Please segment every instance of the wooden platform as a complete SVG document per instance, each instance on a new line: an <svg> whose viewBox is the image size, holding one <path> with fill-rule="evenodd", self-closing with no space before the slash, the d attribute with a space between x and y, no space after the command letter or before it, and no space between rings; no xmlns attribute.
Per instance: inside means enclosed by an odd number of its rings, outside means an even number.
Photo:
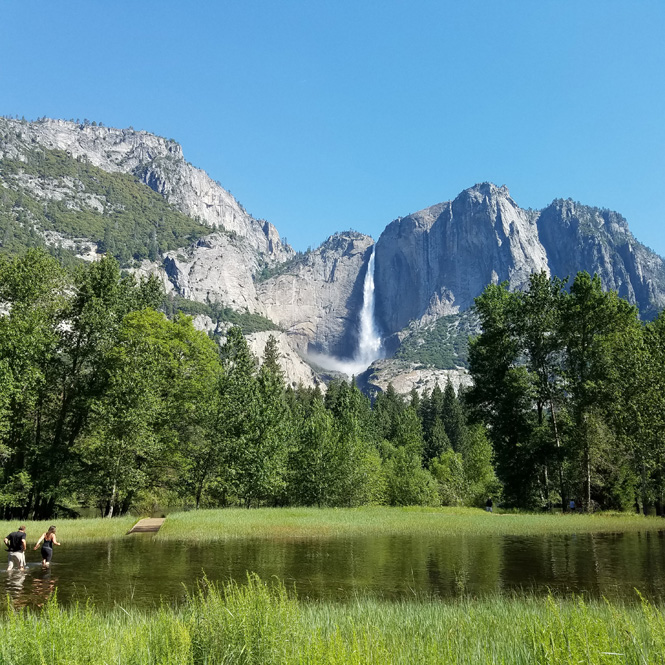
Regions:
<svg viewBox="0 0 665 665"><path fill-rule="evenodd" d="M138 521L128 533L135 533L158 532L165 520L165 518L145 518Z"/></svg>

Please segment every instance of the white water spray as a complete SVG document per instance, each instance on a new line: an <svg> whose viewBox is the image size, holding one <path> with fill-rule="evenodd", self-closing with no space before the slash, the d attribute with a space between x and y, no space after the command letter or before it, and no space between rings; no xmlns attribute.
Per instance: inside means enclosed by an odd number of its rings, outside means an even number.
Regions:
<svg viewBox="0 0 665 665"><path fill-rule="evenodd" d="M326 369L342 372L350 376L358 375L367 369L372 362L382 356L382 341L376 326L374 315L375 311L375 290L374 283L375 251L373 247L368 264L363 287L363 304L359 319L358 348L352 360L343 360L323 354L310 354L310 358L317 364Z"/></svg>
<svg viewBox="0 0 665 665"><path fill-rule="evenodd" d="M369 261L367 271L364 282L363 295L363 305L360 316L359 344L357 352L354 360L360 364L364 364L366 368L381 355L382 341L380 336L376 327L374 315L375 311L375 291L374 280L375 258L375 249L373 248Z"/></svg>

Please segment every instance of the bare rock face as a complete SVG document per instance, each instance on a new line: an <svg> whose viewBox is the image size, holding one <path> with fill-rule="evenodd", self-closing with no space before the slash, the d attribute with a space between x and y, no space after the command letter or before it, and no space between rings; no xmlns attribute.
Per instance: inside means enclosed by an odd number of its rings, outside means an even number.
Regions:
<svg viewBox="0 0 665 665"><path fill-rule="evenodd" d="M37 145L47 149L63 150L74 157L85 158L92 164L106 171L132 174L156 191L183 213L213 228L226 230L240 237L268 263L280 262L293 257L294 251L287 245L283 245L275 228L267 222L253 219L232 196L204 172L185 161L181 146L173 140L162 138L148 132L80 124L62 120L46 119L29 123L0 117L0 132L11 132L14 139L6 143L5 152L0 151L0 158L24 159L26 152Z"/></svg>
<svg viewBox="0 0 665 665"><path fill-rule="evenodd" d="M163 269L176 292L183 297L200 302L219 303L237 310L246 310L252 313L265 314L265 309L257 297L253 276L257 266L257 256L252 252L247 250L247 245L234 235L215 233L200 239L190 248L169 252L164 256Z"/></svg>
<svg viewBox="0 0 665 665"><path fill-rule="evenodd" d="M308 351L347 357L355 350L358 315L362 306L362 290L364 277L373 242L370 237L354 232L347 232L333 235L316 250L305 255L297 260L282 273L257 284L257 296L265 310L265 315L286 330L295 347L304 353Z"/></svg>
<svg viewBox="0 0 665 665"><path fill-rule="evenodd" d="M574 276L580 269L601 275L604 288L617 290L621 296L638 305L643 316L651 316L665 305L665 266L662 259L635 240L622 217L618 214L576 204L571 201L556 201L541 212L520 209L510 196L507 188L485 183L464 191L454 201L439 204L392 222L378 240L376 250L376 294L378 319L386 334L396 333L415 320L430 320L469 308L488 283L508 281L512 290L527 287L530 274L541 271L561 277Z"/></svg>
<svg viewBox="0 0 665 665"><path fill-rule="evenodd" d="M455 313L467 309L488 283L507 280L517 289L526 283L531 273L548 269L547 256L538 238L537 228L533 216L518 207L510 196L507 188L485 183L464 191L453 201L436 205L392 222L381 235L376 248L376 283L377 315L386 333L395 333L413 320Z"/></svg>
<svg viewBox="0 0 665 665"><path fill-rule="evenodd" d="M630 231L626 221L620 214L607 210L585 206L568 199L555 201L539 213L537 223L540 240L546 249L551 273L563 278L567 276L572 280L578 271L584 270L592 274L597 273L602 280L603 288L617 291L620 296L637 305L643 317L650 318L665 307L665 263L662 258L637 241Z"/></svg>
<svg viewBox="0 0 665 665"><path fill-rule="evenodd" d="M390 383L398 394L406 395L414 389L420 394L426 391L430 392L438 384L442 390L449 380L457 392L462 387L471 386L472 380L466 368L446 369L428 368L412 363L408 363L395 359L385 359L374 362L370 368L367 383L370 390L378 390L385 392Z"/></svg>

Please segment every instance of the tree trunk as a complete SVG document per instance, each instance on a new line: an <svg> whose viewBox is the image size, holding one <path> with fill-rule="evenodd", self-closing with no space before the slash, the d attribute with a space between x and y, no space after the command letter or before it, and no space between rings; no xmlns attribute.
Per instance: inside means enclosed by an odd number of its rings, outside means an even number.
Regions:
<svg viewBox="0 0 665 665"><path fill-rule="evenodd" d="M560 492L562 504L562 512L567 511L567 499L564 480L563 469L562 449L560 437L553 399L550 392L549 399L550 410L552 421L557 451L558 472L559 478Z"/></svg>
<svg viewBox="0 0 665 665"><path fill-rule="evenodd" d="M585 472L585 508L586 512L591 512L591 478L590 457L590 453L588 444L585 440L584 466Z"/></svg>
<svg viewBox="0 0 665 665"><path fill-rule="evenodd" d="M27 501L22 514L21 519L27 520L30 514L33 505L34 491L32 488L29 493Z"/></svg>
<svg viewBox="0 0 665 665"><path fill-rule="evenodd" d="M647 474L646 469L644 463L642 463L640 477L641 475L641 487L642 507L642 511L645 516L648 514L649 502L648 503L647 480Z"/></svg>
<svg viewBox="0 0 665 665"><path fill-rule="evenodd" d="M112 518L113 514L116 494L117 488L115 480L112 489L111 496L109 502L108 512L107 513L106 518Z"/></svg>

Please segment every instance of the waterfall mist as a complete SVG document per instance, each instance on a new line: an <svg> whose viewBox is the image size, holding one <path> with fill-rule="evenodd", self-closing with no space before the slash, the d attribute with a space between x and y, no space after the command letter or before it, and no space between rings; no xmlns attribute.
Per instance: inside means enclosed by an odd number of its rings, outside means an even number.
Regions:
<svg viewBox="0 0 665 665"><path fill-rule="evenodd" d="M375 322L375 288L374 283L375 247L372 251L368 264L363 287L363 303L359 319L358 344L356 352L351 360L345 360L322 354L309 354L310 359L317 364L326 369L344 373L349 376L358 375L365 371L373 361L381 357L383 353L382 341Z"/></svg>

